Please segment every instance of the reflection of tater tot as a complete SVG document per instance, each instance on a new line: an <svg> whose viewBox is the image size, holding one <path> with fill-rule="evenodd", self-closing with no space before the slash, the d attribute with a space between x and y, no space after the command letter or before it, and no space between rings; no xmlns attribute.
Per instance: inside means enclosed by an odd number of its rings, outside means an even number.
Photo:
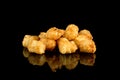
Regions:
<svg viewBox="0 0 120 80"><path fill-rule="evenodd" d="M57 40L58 39L64 34L64 30L56 28L57 27L53 27L49 29L46 33L46 37L49 39Z"/></svg>
<svg viewBox="0 0 120 80"><path fill-rule="evenodd" d="M56 72L57 69L61 69L62 66L62 62L60 62L59 57L58 57L54 55L51 57L47 57L47 62L53 72Z"/></svg>
<svg viewBox="0 0 120 80"><path fill-rule="evenodd" d="M73 61L73 63L71 59L71 62L68 64L64 66L69 70L72 70L73 69L77 66L78 62L79 61Z"/></svg>
<svg viewBox="0 0 120 80"><path fill-rule="evenodd" d="M91 66L93 66L95 62L96 56L95 54L80 54L80 64Z"/></svg>
<svg viewBox="0 0 120 80"><path fill-rule="evenodd" d="M39 32L41 33L37 36L40 38L46 38L46 33L44 32Z"/></svg>
<svg viewBox="0 0 120 80"><path fill-rule="evenodd" d="M70 53L74 53L77 49L77 47L75 43L68 40L69 39L64 38L60 38L58 41L58 45L59 51L63 54Z"/></svg>
<svg viewBox="0 0 120 80"><path fill-rule="evenodd" d="M75 54L67 56L66 57L65 63L66 61L65 67L70 70L74 69L77 65L80 58L80 55L78 54Z"/></svg>
<svg viewBox="0 0 120 80"><path fill-rule="evenodd" d="M88 38L89 37L87 37L83 35L79 35L76 39L75 37L75 40L74 40L77 45L80 49L80 52L95 53L96 49L96 46L93 40Z"/></svg>
<svg viewBox="0 0 120 80"><path fill-rule="evenodd" d="M33 65L37 65L41 66L44 65L45 61L46 63L46 59L45 55L36 55L38 54L34 55L32 54L28 57L29 63L31 63Z"/></svg>
<svg viewBox="0 0 120 80"><path fill-rule="evenodd" d="M41 38L40 41L42 41L46 46L46 50L48 50L52 51L56 46L56 41L54 40L49 39L45 38Z"/></svg>
<svg viewBox="0 0 120 80"><path fill-rule="evenodd" d="M29 43L31 43L32 40L38 40L40 38L37 36L25 35L23 39L22 44L24 47L28 47Z"/></svg>
<svg viewBox="0 0 120 80"><path fill-rule="evenodd" d="M31 52L38 53L36 54L41 54L45 53L46 46L45 45L42 41L32 40L32 41L28 46L28 50Z"/></svg>
<svg viewBox="0 0 120 80"><path fill-rule="evenodd" d="M77 26L74 24L69 24L66 29L65 32L64 37L68 39L68 40L72 40L76 38L78 34L79 29L78 26Z"/></svg>
<svg viewBox="0 0 120 80"><path fill-rule="evenodd" d="M23 51L23 56L27 58L29 57L30 53L27 48L24 48Z"/></svg>
<svg viewBox="0 0 120 80"><path fill-rule="evenodd" d="M83 29L85 30L81 30L79 33L79 35L85 35L87 37L91 39L93 39L92 35L89 30Z"/></svg>

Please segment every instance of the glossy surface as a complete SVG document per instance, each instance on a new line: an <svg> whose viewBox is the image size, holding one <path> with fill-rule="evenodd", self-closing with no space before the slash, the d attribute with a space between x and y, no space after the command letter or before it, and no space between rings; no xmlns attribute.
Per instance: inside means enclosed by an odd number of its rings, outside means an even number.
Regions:
<svg viewBox="0 0 120 80"><path fill-rule="evenodd" d="M86 16L80 15L76 16L76 15L71 16L65 15L67 16L61 15L62 16L56 15L30 15L26 14L19 17L17 17L15 28L15 33L9 36L15 35L13 39L15 38L16 41L12 40L15 44L15 48L12 48L13 52L11 52L8 50L5 51L9 51L5 54L7 56L1 56L4 57L3 61L5 60L7 61L3 64L6 64L6 69L4 70L8 69L6 73L4 74L8 75L12 74L11 78L17 80L19 79L24 80L97 80L98 71L101 71L98 69L103 69L104 65L100 65L104 62L103 58L101 58L101 54L107 54L100 48L100 45L104 45L103 42L104 42L98 33L97 29L98 27L96 24L96 18L93 13L93 16ZM96 58L91 58L92 55L90 56L86 54L86 55L79 54L67 55L62 55L57 52L58 50L51 53L52 52L45 52L47 53L46 55L42 55L36 56L36 54L30 55L26 53L23 56L23 51L24 49L21 42L22 42L24 35L28 34L29 35L38 35L41 33L39 32L44 32L48 30L51 27L57 27L61 29L65 29L68 24L69 24L72 23L78 25L80 30L86 29L90 31L93 37L96 44L97 49L95 53ZM72 66L67 65L66 62L71 64ZM63 58L61 62L60 63L59 59ZM7 48L11 47L13 44L12 45L8 45L10 46L5 48ZM102 30L101 29L100 34L102 34ZM104 70L100 72L104 73ZM64 60L67 60L65 63ZM31 62L28 60L32 60ZM53 72L54 70L57 72ZM41 58L40 59L40 60L37 59ZM51 54L53 55L48 55ZM5 58L7 57L8 59ZM94 66L93 64L94 62Z"/></svg>
<svg viewBox="0 0 120 80"><path fill-rule="evenodd" d="M60 51L56 51L48 52L44 54L40 55L35 53L30 53L25 47L23 50L23 56L28 59L28 62L33 65L43 66L46 62L47 64L51 69L54 73L55 71L56 73L57 69L62 69L64 67L69 70L72 70L76 68L78 64L79 67L79 63L87 66L94 66L95 61L96 57L96 56L95 54L85 53L81 53L78 51L74 52L76 53L68 54L62 54L58 52Z"/></svg>

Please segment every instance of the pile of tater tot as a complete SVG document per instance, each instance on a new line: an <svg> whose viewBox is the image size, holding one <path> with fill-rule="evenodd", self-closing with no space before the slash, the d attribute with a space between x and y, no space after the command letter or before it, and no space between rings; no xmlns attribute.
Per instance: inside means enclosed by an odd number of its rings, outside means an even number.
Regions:
<svg viewBox="0 0 120 80"><path fill-rule="evenodd" d="M93 40L92 34L91 34L89 30L85 29L81 30L79 30L78 26L74 24L71 24L67 25L67 26L65 30L61 29L59 29L56 27L52 27L45 32L40 32L40 34L38 35L25 35L22 42L23 47L26 47L30 53L31 52L38 54L44 54L46 50L49 51L53 51L57 46L58 48L60 53L63 54L68 54L75 53L79 48L80 52L91 53L95 53L96 49L96 46L94 41Z"/></svg>

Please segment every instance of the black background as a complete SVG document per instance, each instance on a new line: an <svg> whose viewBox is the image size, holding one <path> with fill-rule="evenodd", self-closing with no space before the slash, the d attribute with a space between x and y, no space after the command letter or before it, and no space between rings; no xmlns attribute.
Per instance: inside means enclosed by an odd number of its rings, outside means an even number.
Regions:
<svg viewBox="0 0 120 80"><path fill-rule="evenodd" d="M102 55L104 52L104 48L102 47L103 39L100 37L104 36L104 31L102 26L100 26L100 23L103 21L97 20L101 17L96 13L86 14L63 14L59 15L55 14L32 14L26 13L22 12L24 13L19 13L18 15L14 15L14 17L12 20L12 25L15 27L11 27L13 30L11 35L14 35L14 41L12 38L11 42L12 44L12 40L15 44L15 47L12 47L12 52L6 56L6 61L7 65L5 70L8 70L6 75L9 74L7 75L11 74L10 78L15 79L29 79L34 80L38 79L45 80L51 79L60 80L64 79L78 80L85 80L83 79L91 80L95 80L100 77L104 74L98 75L99 72L103 72L103 59ZM45 65L41 67L37 66L30 65L26 58L22 55L23 48L21 43L23 39L24 35L28 34L33 35L38 35L40 32L45 31L46 31L51 27L55 26L62 29L65 29L68 24L72 24L70 23L78 25L80 30L85 29L91 30L90 31L93 36L93 40L95 41L97 49L96 54L95 52L96 56L95 66L91 67L82 65L78 65L75 69L70 71L63 68L64 69L58 70L56 73L52 72L48 65ZM13 43L12 45L14 45Z"/></svg>

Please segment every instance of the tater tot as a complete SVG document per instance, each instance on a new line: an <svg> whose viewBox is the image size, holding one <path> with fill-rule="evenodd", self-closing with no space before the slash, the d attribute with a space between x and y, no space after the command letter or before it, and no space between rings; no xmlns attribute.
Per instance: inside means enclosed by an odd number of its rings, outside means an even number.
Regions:
<svg viewBox="0 0 120 80"><path fill-rule="evenodd" d="M78 48L74 41L70 41L71 45L71 51L72 53L76 51Z"/></svg>
<svg viewBox="0 0 120 80"><path fill-rule="evenodd" d="M81 30L78 34L80 35L84 35L91 39L93 39L92 35L89 30L83 29L85 30Z"/></svg>
<svg viewBox="0 0 120 80"><path fill-rule="evenodd" d="M74 39L78 36L78 32L79 30L78 26L77 26L74 24L69 24L67 27L63 36L69 40L73 40Z"/></svg>
<svg viewBox="0 0 120 80"><path fill-rule="evenodd" d="M81 40L81 45L79 45L80 49L81 52L94 53L95 53L96 49L96 48L95 44L93 40L89 40L87 39L82 41Z"/></svg>
<svg viewBox="0 0 120 80"><path fill-rule="evenodd" d="M30 44L29 43L28 48L29 52L38 53L36 54L41 54L45 53L46 46L45 45L42 41L32 40Z"/></svg>
<svg viewBox="0 0 120 80"><path fill-rule="evenodd" d="M46 50L48 50L52 51L56 46L56 41L54 40L49 39L45 38L41 38L40 41L42 41L46 46Z"/></svg>
<svg viewBox="0 0 120 80"><path fill-rule="evenodd" d="M83 35L80 35L74 39L74 41L78 47L81 43L79 43L83 40L89 39L90 40L87 36Z"/></svg>
<svg viewBox="0 0 120 80"><path fill-rule="evenodd" d="M39 40L39 37L37 36L25 35L22 42L23 47L26 47L27 48L29 44L32 40Z"/></svg>
<svg viewBox="0 0 120 80"><path fill-rule="evenodd" d="M39 32L41 33L37 36L40 38L46 38L46 33L44 32Z"/></svg>
<svg viewBox="0 0 120 80"><path fill-rule="evenodd" d="M60 38L58 41L58 45L59 51L63 54L74 53L77 49L76 43L75 45L74 42L70 42L67 38Z"/></svg>
<svg viewBox="0 0 120 80"><path fill-rule="evenodd" d="M69 41L65 38L60 38L58 41L58 45L59 51L63 54L67 53L71 53L70 49L70 45Z"/></svg>
<svg viewBox="0 0 120 80"><path fill-rule="evenodd" d="M53 27L49 29L46 33L46 37L49 39L57 40L58 39L64 34L64 30L56 28L57 27Z"/></svg>
<svg viewBox="0 0 120 80"><path fill-rule="evenodd" d="M87 37L83 35L79 35L76 39L75 37L75 40L74 40L78 47L79 47L81 53L82 52L91 53L95 53L96 49L96 46L93 40L88 38L89 37Z"/></svg>

